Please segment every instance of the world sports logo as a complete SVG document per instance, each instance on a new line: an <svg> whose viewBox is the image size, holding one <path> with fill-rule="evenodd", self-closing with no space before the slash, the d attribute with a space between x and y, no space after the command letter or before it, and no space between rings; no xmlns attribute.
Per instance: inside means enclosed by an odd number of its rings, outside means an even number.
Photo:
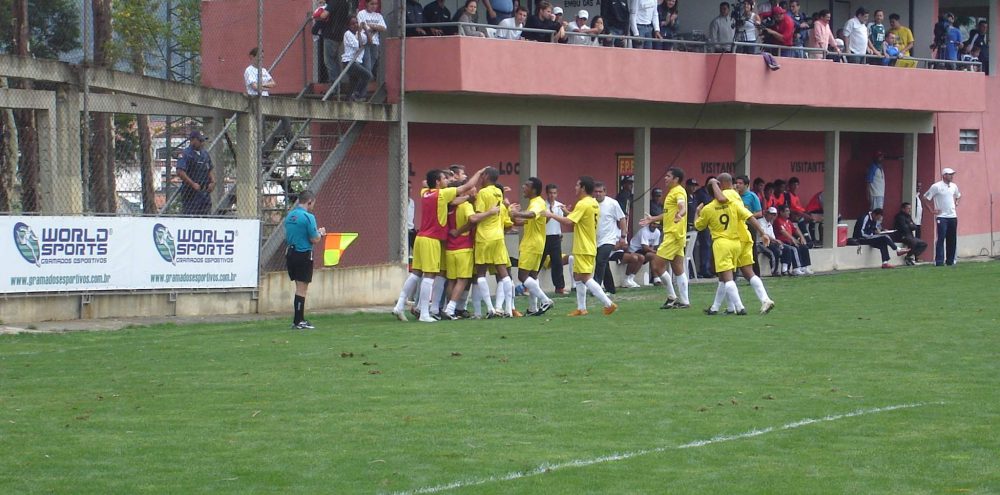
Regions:
<svg viewBox="0 0 1000 495"><path fill-rule="evenodd" d="M166 261L176 265L176 256L177 252L175 239L166 226L156 223L153 229L153 238L154 244L160 256Z"/></svg>
<svg viewBox="0 0 1000 495"><path fill-rule="evenodd" d="M18 222L13 229L13 235L15 244L22 257L28 262L40 267L41 263L41 253L39 239L30 226L22 222Z"/></svg>

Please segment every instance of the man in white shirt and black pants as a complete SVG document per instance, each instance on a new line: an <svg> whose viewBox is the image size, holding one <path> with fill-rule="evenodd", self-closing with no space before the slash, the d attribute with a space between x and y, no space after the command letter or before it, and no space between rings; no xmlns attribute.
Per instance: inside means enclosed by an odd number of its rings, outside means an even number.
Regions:
<svg viewBox="0 0 1000 495"><path fill-rule="evenodd" d="M627 246L626 238L627 226L627 218L617 200L606 196L606 186L601 182L594 182L594 196L600 207L597 229L597 252L595 264L594 280L599 284L603 284L606 292L612 294L616 292L613 276L610 271L609 262L615 250L624 250Z"/></svg>
<svg viewBox="0 0 1000 495"><path fill-rule="evenodd" d="M565 288L561 248L562 236L562 227L556 220L549 218L546 223L546 239L541 261L543 267L547 257L550 262L552 282L556 293L567 294L568 292ZM548 184L545 189L546 195L546 204L549 212L559 216L566 216L563 204L556 200L558 193L558 186L554 184Z"/></svg>
<svg viewBox="0 0 1000 495"><path fill-rule="evenodd" d="M957 185L952 181L956 171L950 168L943 168L942 173L942 180L933 184L923 196L924 200L928 202L928 209L935 215L936 227L935 260L935 266L954 265L956 258L957 236L957 208L961 194Z"/></svg>

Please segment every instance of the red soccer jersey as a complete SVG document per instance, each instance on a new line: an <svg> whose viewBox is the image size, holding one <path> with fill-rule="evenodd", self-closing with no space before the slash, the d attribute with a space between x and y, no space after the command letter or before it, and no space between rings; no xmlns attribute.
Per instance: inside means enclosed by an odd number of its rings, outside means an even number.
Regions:
<svg viewBox="0 0 1000 495"><path fill-rule="evenodd" d="M470 203L466 202L452 209L448 213L447 227L449 231L463 227L469 221L468 217L475 213L474 209ZM446 242L446 251L452 251L467 249L472 249L474 246L474 235L475 227L456 237L454 237L449 234Z"/></svg>
<svg viewBox="0 0 1000 495"><path fill-rule="evenodd" d="M443 189L425 189L421 191L420 203L421 207L421 222L418 236L436 239L443 241L448 238L447 219L447 209L449 203L456 198L457 188L445 188Z"/></svg>
<svg viewBox="0 0 1000 495"><path fill-rule="evenodd" d="M794 234L794 227L791 221L780 216L774 219L773 226L774 232L777 239L784 243L792 243L792 237Z"/></svg>

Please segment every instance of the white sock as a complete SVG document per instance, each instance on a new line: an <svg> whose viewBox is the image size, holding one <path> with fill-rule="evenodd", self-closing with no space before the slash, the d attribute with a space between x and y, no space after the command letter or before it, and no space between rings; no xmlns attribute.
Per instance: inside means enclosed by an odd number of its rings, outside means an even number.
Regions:
<svg viewBox="0 0 1000 495"><path fill-rule="evenodd" d="M514 303L514 295L515 297L514 286L511 277L507 276L502 280L504 289L505 301L507 305L507 309L508 313L513 313L515 308Z"/></svg>
<svg viewBox="0 0 1000 495"><path fill-rule="evenodd" d="M452 316L455 314L456 307L457 305L456 301L452 300L448 302L448 303L445 310L445 314Z"/></svg>
<svg viewBox="0 0 1000 495"><path fill-rule="evenodd" d="M582 282L578 281L574 281L574 288L576 292L577 306L577 310L586 310L586 298L587 290Z"/></svg>
<svg viewBox="0 0 1000 495"><path fill-rule="evenodd" d="M666 290L669 299L673 299L678 298L674 289L671 276L669 271L665 271L660 277L662 284Z"/></svg>
<svg viewBox="0 0 1000 495"><path fill-rule="evenodd" d="M569 255L567 261L570 268L570 274L576 273L574 270L575 267L574 262L574 257L573 255ZM574 286L576 285L574 282Z"/></svg>
<svg viewBox="0 0 1000 495"><path fill-rule="evenodd" d="M769 298L761 278L756 275L750 279L749 282L755 293L760 302L764 302L769 300Z"/></svg>
<svg viewBox="0 0 1000 495"><path fill-rule="evenodd" d="M529 304L528 309L529 313L532 313L537 311L538 307L538 298L532 295L533 296L529 296Z"/></svg>
<svg viewBox="0 0 1000 495"><path fill-rule="evenodd" d="M593 295L600 300L604 307L608 307L612 305L612 301L610 299L605 293L600 285L592 278L587 280L586 285L592 295Z"/></svg>
<svg viewBox="0 0 1000 495"><path fill-rule="evenodd" d="M500 312L504 312L504 304L506 300L505 290L504 285L501 279L497 279L496 290L494 297L494 304L495 310Z"/></svg>
<svg viewBox="0 0 1000 495"><path fill-rule="evenodd" d="M725 298L726 292L726 288L724 283L720 281L717 286L717 288L714 300L710 308L713 311L718 311L720 308L722 303Z"/></svg>
<svg viewBox="0 0 1000 495"><path fill-rule="evenodd" d="M404 311L407 298L420 283L421 278L410 272L404 283L402 288L394 310L397 311Z"/></svg>
<svg viewBox="0 0 1000 495"><path fill-rule="evenodd" d="M430 278L423 278L420 285L420 290L418 302L421 318L429 318L431 313L429 312L434 283L434 280Z"/></svg>
<svg viewBox="0 0 1000 495"><path fill-rule="evenodd" d="M785 273L788 272L789 268L789 267L788 263L781 263L781 273Z"/></svg>
<svg viewBox="0 0 1000 495"><path fill-rule="evenodd" d="M491 299L489 295L489 287L487 281L485 277L479 277L477 280L477 285L479 289L479 293L478 294L481 298L483 302L485 302L488 313L492 313L495 312L495 308Z"/></svg>
<svg viewBox="0 0 1000 495"><path fill-rule="evenodd" d="M540 287L538 281L531 277L528 277L524 283L530 294L535 297L538 301L543 302L550 302L550 300L544 292Z"/></svg>
<svg viewBox="0 0 1000 495"><path fill-rule="evenodd" d="M478 316L482 316L481 309L481 299L478 283L472 285L470 292L470 298L472 301L474 315Z"/></svg>
<svg viewBox="0 0 1000 495"><path fill-rule="evenodd" d="M463 300L463 308L466 312L467 311L469 306L469 302L472 296L472 293L475 288L475 285L472 285L472 287L466 289Z"/></svg>
<svg viewBox="0 0 1000 495"><path fill-rule="evenodd" d="M628 274L626 277L626 284L633 283L634 281L634 274Z"/></svg>
<svg viewBox="0 0 1000 495"><path fill-rule="evenodd" d="M737 284L733 281L725 282L727 296L735 305L737 311L745 309L740 298Z"/></svg>
<svg viewBox="0 0 1000 495"><path fill-rule="evenodd" d="M440 313L440 305L443 298L445 289L447 285L447 279L442 276L436 276L433 281L433 288L430 303L430 313L435 315Z"/></svg>
<svg viewBox="0 0 1000 495"><path fill-rule="evenodd" d="M688 294L688 278L686 272L674 276L677 282L677 287L679 295L677 300L681 303L686 304L690 304Z"/></svg>

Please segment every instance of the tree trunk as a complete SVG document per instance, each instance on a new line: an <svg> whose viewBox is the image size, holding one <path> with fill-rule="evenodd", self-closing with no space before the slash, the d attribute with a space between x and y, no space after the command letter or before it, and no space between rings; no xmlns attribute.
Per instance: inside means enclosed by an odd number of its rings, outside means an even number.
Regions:
<svg viewBox="0 0 1000 495"><path fill-rule="evenodd" d="M18 161L18 134L13 109L0 109L0 212L10 212L14 208L16 189L15 177ZM0 88L7 88L7 79L0 77Z"/></svg>
<svg viewBox="0 0 1000 495"><path fill-rule="evenodd" d="M113 130L112 115L103 113L92 113L92 134L89 138L91 149L90 155L91 181L89 185L91 192L91 209L95 212L113 213L115 209L114 186L114 173ZM92 0L94 43L94 66L110 68L112 62L107 52L108 45L112 39L112 21L111 0Z"/></svg>
<svg viewBox="0 0 1000 495"><path fill-rule="evenodd" d="M20 150L20 162L18 168L22 189L22 212L37 212L40 208L38 191L39 181L39 166L37 148L37 135L34 110L19 110L14 112ZM15 30L14 36L15 53L21 57L30 57L30 42L28 18L28 0L16 0L14 4ZM32 89L34 84L29 80L23 80L20 85L20 89Z"/></svg>

